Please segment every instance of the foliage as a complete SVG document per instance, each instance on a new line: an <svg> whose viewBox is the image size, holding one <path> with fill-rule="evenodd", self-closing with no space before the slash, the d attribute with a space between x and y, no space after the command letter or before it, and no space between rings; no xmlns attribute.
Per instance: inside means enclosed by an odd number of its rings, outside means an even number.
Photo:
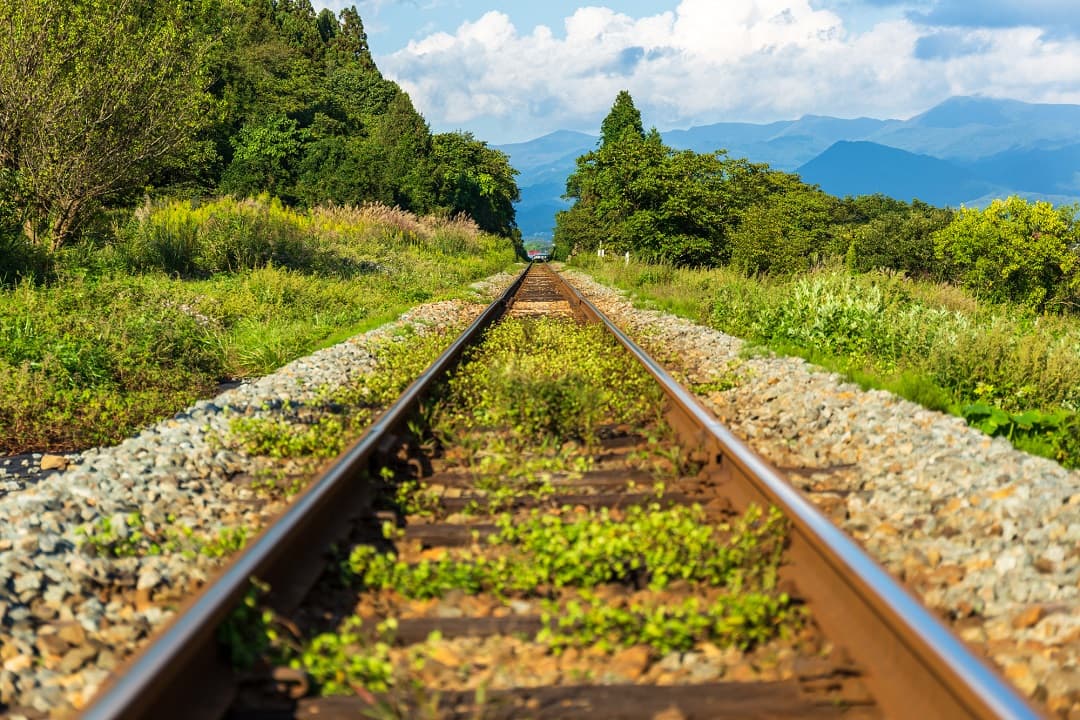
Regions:
<svg viewBox="0 0 1080 720"><path fill-rule="evenodd" d="M262 455L277 458L307 457L330 458L337 456L344 449L345 428L340 419L332 417L321 419L313 424L291 423L280 417L237 417L230 422L229 431L231 436L244 451L253 455Z"/></svg>
<svg viewBox="0 0 1080 720"><path fill-rule="evenodd" d="M388 690L394 680L394 668L390 658L390 644L397 621L390 619L378 626L376 642L366 641L361 633L362 619L354 616L346 619L335 632L320 633L307 642L297 655L289 661L291 667L303 670L316 684L320 693L328 696L353 694L359 690L380 692Z"/></svg>
<svg viewBox="0 0 1080 720"><path fill-rule="evenodd" d="M879 195L844 199L837 210L842 226L836 237L838 245L832 249L834 255L844 254L848 268L860 272L885 269L900 270L913 277L943 277L940 266L935 257L933 235L951 222L954 215L953 210L936 208L916 200L909 204Z"/></svg>
<svg viewBox="0 0 1080 720"><path fill-rule="evenodd" d="M371 349L379 371L358 375L333 395L334 402L368 408L384 408L399 396L418 375L434 362L445 349L449 338L462 328L447 327L444 332L435 332L418 335L413 330L405 330L378 343Z"/></svg>
<svg viewBox="0 0 1080 720"><path fill-rule="evenodd" d="M797 614L790 606L790 599L784 594L753 592L721 595L709 602L692 596L674 604L634 601L627 607L616 605L587 591L581 591L582 599L559 603L548 600L542 618L545 628L538 633L537 640L549 644L557 653L567 647L596 646L605 649L622 646L648 645L656 655L689 651L702 642L745 649L768 641L790 628Z"/></svg>
<svg viewBox="0 0 1080 720"><path fill-rule="evenodd" d="M628 91L622 90L617 95L611 110L602 122L601 129L601 146L620 141L625 134L629 133L643 140L645 136L641 115L634 104L631 96Z"/></svg>
<svg viewBox="0 0 1080 720"><path fill-rule="evenodd" d="M143 187L155 165L191 148L193 130L208 103L204 90L208 82L203 62L207 39L192 31L186 3L177 1L147 3L136 0L81 0L59 3L42 0L2 0L0 14L5 19L0 48L0 169L17 173L19 182L14 202L26 212L24 228L29 238L55 249L68 243L99 205Z"/></svg>
<svg viewBox="0 0 1080 720"><path fill-rule="evenodd" d="M606 509L573 517L566 522L559 516L535 511L525 519L502 514L497 521L499 531L488 538L489 545L505 550L496 557L467 550L409 564L367 545L355 547L344 567L344 576L355 584L372 589L393 589L408 597L437 598L454 589L473 594L481 592L532 595L545 592L545 588L590 588L612 582L637 583L660 591L677 580L731 588L773 588L784 535L783 519L774 511L763 521L760 510L751 510L732 527L716 527L705 522L701 507L676 507L665 511L656 506L628 508L625 518L615 520Z"/></svg>
<svg viewBox="0 0 1080 720"><path fill-rule="evenodd" d="M960 410L961 414L970 424L991 436L1002 436L1023 449L1058 460L1066 468L1080 467L1080 413L1063 410L1051 412L1032 410L1021 412L1009 412L983 402L964 405Z"/></svg>
<svg viewBox="0 0 1080 720"><path fill-rule="evenodd" d="M947 276L954 277L978 296L995 302L1010 301L1038 311L1050 308L1080 308L1080 225L1075 207L1055 208L1047 202L1030 203L1017 196L995 201L985 210L962 209L950 225L933 234L937 258L944 263Z"/></svg>
<svg viewBox="0 0 1080 720"><path fill-rule="evenodd" d="M359 204L379 202L417 213L471 216L483 229L517 239L513 205L519 194L506 156L467 135L449 134L439 143L402 89L381 76L372 59L363 24L355 8L316 14L309 1L219 0L166 2L81 0L71 3L1 1L0 12L6 23L0 38L0 244L6 244L11 225L33 242L54 250L86 235L105 209L131 207L142 192L197 197L223 192L244 196L268 192L290 204ZM16 268L23 277L35 270L23 260Z"/></svg>
<svg viewBox="0 0 1080 720"><path fill-rule="evenodd" d="M372 58L363 23L355 8L346 8L336 19L331 12L315 13L308 0L268 5L252 0L234 0L206 21L228 28L217 51L212 63L216 83L213 90L225 111L201 132L215 146L222 171L205 174L204 186L243 195L265 192L309 206L328 203L359 205L373 201L419 213L469 215L486 231L515 236L513 202L519 194L506 156L467 135L432 136L428 125L399 86L381 76ZM173 185L185 178L181 171L162 180Z"/></svg>
<svg viewBox="0 0 1080 720"><path fill-rule="evenodd" d="M679 265L715 265L731 259L733 237L741 226L749 229L739 238L740 262L756 273L768 248L780 244L785 257L805 257L806 245L817 246L823 234L824 219L819 205L827 206L826 195L801 183L796 176L770 171L766 165L726 157L725 151L702 154L665 147L656 129L643 134L640 117L627 93L621 92L605 121L600 148L578 158L575 172L568 178L566 197L576 200L572 209L557 214L554 253L559 257L597 250L602 246L616 253L628 252L649 260L662 260ZM753 227L743 219L751 206L772 221L768 226Z"/></svg>
<svg viewBox="0 0 1080 720"><path fill-rule="evenodd" d="M160 270L183 277L205 277L222 272L235 272L273 266L331 273L335 267L342 267L344 259L320 251L321 244L305 215L284 208L279 201L263 197L239 201L227 197L198 205L183 200L146 205L137 212L122 233L118 251L127 266L136 271Z"/></svg>
<svg viewBox="0 0 1080 720"><path fill-rule="evenodd" d="M444 133L433 136L432 154L435 167L435 208L449 217L465 213L486 231L512 236L516 229L513 203L521 199L514 177L519 172L510 166L508 155L492 149L468 133Z"/></svg>
<svg viewBox="0 0 1080 720"><path fill-rule="evenodd" d="M174 525L175 517L170 514L166 517L167 522L153 522L138 512L123 514L103 515L77 529L76 534L82 537L80 545L83 550L100 557L141 557L180 554L191 559L197 555L217 559L225 558L242 549L249 539L249 529L242 527L221 529L216 535L197 534L187 525Z"/></svg>
<svg viewBox="0 0 1080 720"><path fill-rule="evenodd" d="M221 190L241 196L257 194L262 191L277 195L290 190L292 182L292 169L296 164L306 132L302 132L295 120L279 114L245 124L230 141L234 149L232 162L225 171L221 180Z"/></svg>
<svg viewBox="0 0 1080 720"><path fill-rule="evenodd" d="M252 577L251 584L242 601L218 627L217 636L219 644L227 650L232 667L242 669L249 669L274 646L279 636L274 624L274 616L272 611L261 607L259 599L269 592L269 585Z"/></svg>
<svg viewBox="0 0 1080 720"><path fill-rule="evenodd" d="M772 179L774 187L772 192L748 208L730 238L730 263L746 274L788 275L809 270L822 255L822 251L828 240L830 216L834 199L817 189L805 186L794 177L777 174Z"/></svg>
<svg viewBox="0 0 1080 720"><path fill-rule="evenodd" d="M229 423L229 440L248 454L279 458L331 458L340 454L348 441L369 423L375 411L384 409L402 393L413 379L436 359L446 346L447 333L431 333L417 336L413 331L407 331L370 348L379 371L358 375L334 392L326 391L329 400L321 404L324 411L331 414L313 421L300 416L298 404L284 404L277 408L265 408L263 415L234 417Z"/></svg>
<svg viewBox="0 0 1080 720"><path fill-rule="evenodd" d="M473 432L487 433L492 429L505 428L513 441L525 448L547 438L562 441L591 439L600 423L638 422L657 416L658 393L651 378L608 336L597 326L580 326L562 319L511 319L490 329L479 349L472 353L448 384L448 392L434 412L432 426L436 437L458 439Z"/></svg>

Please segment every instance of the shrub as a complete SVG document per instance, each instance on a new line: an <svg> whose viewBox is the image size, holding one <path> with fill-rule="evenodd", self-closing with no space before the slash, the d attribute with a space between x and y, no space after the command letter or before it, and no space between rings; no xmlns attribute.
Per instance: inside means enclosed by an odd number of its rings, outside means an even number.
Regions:
<svg viewBox="0 0 1080 720"><path fill-rule="evenodd" d="M1080 307L1080 226L1077 222L1075 207L1055 208L1047 202L1029 203L1017 196L1003 200L996 200L985 210L963 209L948 226L933 235L936 255L944 263L947 276L958 280L978 296L996 302L1014 302L1037 311L1051 308Z"/></svg>
<svg viewBox="0 0 1080 720"><path fill-rule="evenodd" d="M306 270L315 269L319 241L309 230L304 216L283 208L280 201L262 197L240 201L228 197L197 206L189 201L169 201L156 205L147 205L137 212L125 232L121 250L132 268L138 270L158 269L185 277L205 276L221 272L234 272L275 265Z"/></svg>

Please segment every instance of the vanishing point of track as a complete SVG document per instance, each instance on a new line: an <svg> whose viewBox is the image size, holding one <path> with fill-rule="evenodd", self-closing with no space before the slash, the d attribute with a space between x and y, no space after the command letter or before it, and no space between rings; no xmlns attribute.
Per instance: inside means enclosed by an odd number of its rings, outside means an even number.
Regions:
<svg viewBox="0 0 1080 720"><path fill-rule="evenodd" d="M229 566L179 613L175 621L118 673L84 716L88 718L220 716L233 700L238 677L220 652L215 631L242 599L255 577L273 588L266 601L277 611L289 612L298 606L323 572L328 548L348 535L358 518L370 516L375 490L365 479L399 448L406 424L432 386L458 363L464 351L505 314L530 315L569 314L584 322L602 323L664 388L667 418L684 449L700 460L710 488L738 511L752 503L779 506L791 527L783 578L810 607L814 620L834 644L846 649L881 716L932 718L992 717L1013 718L1039 717L994 670L977 658L905 590L763 461L710 415L684 388L547 265L531 265L406 391L392 407ZM649 692L664 696L660 708L683 695L701 717L713 706L703 692L724 693L714 684L706 689L635 687L644 717L651 717ZM790 714L797 705L779 705L769 717Z"/></svg>

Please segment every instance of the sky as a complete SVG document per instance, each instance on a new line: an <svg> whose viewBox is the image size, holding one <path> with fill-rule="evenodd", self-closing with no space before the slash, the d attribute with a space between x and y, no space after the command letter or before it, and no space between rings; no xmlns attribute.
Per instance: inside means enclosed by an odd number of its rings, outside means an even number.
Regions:
<svg viewBox="0 0 1080 720"><path fill-rule="evenodd" d="M435 132L466 130L493 144L528 140L562 128L596 134L618 91L629 90L647 125L667 130L726 121L769 122L811 114L847 117L907 118L955 95L978 95L1030 101L1080 104L1080 0L598 0L592 5L566 0L521 0L498 3L487 0L312 0L317 9L356 6L364 22L375 59L383 74L401 84Z"/></svg>

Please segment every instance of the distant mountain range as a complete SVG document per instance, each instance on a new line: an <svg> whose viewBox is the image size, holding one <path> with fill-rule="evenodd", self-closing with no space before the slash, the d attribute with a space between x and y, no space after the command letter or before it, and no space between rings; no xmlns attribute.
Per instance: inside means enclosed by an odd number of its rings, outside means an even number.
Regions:
<svg viewBox="0 0 1080 720"><path fill-rule="evenodd" d="M839 196L883 193L905 201L916 198L935 205L984 206L993 198L1015 194L1059 203L1080 202L1080 105L1029 104L1018 101L975 97L954 97L909 120L848 119L814 116L765 124L721 123L661 133L669 146L703 152L724 148L731 156L769 163L773 168L797 172L803 179ZM518 170L522 199L518 206L518 223L526 237L551 236L555 212L569 206L561 197L577 157L596 146L597 137L573 131L559 131L527 142L500 146Z"/></svg>

